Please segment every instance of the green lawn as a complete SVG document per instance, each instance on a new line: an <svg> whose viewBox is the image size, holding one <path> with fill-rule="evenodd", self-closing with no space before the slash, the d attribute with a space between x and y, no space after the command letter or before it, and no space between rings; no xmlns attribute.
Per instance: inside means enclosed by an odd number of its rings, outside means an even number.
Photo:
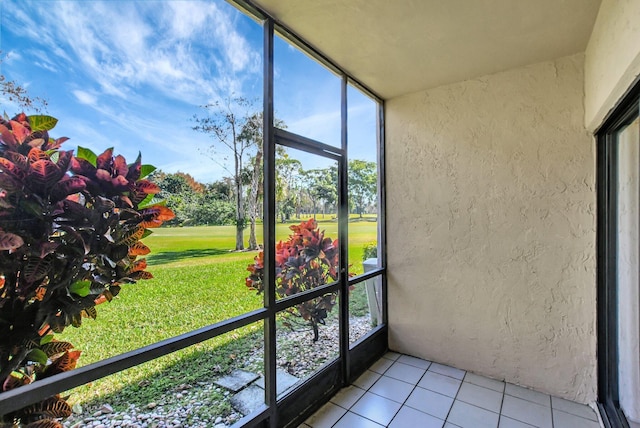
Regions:
<svg viewBox="0 0 640 428"><path fill-rule="evenodd" d="M98 306L98 319L85 320L81 328L68 328L58 337L72 343L83 352L78 365L84 365L199 328L262 307L264 299L245 287L246 268L258 252L232 252L235 245L235 228L231 226L209 226L205 227L159 228L144 241L153 251L148 257L149 269L154 275L154 279L123 286L121 293L113 302ZM113 405L124 405L129 402L151 400L170 385L192 382L211 375L211 366L222 372L226 371L240 355L251 351L257 342L262 342L262 329L259 323L204 343L95 382L73 393L72 401L88 402L94 397L107 395ZM377 223L373 221L356 221L349 223L351 272L362 273L362 246L375 240ZM359 286L351 294L353 312L361 314L367 310L364 296ZM319 225L331 237L337 237L337 222L323 222L319 215ZM277 224L277 239L285 239L289 234L289 224ZM251 336L249 340L236 340L246 336ZM244 237L248 240L248 229Z"/></svg>

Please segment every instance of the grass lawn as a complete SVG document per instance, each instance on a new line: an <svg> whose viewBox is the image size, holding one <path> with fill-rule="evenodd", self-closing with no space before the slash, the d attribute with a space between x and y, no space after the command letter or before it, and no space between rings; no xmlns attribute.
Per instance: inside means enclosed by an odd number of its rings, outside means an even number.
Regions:
<svg viewBox="0 0 640 428"><path fill-rule="evenodd" d="M199 328L262 307L263 297L248 290L245 285L246 268L257 252L231 252L235 245L235 229L232 225L157 229L144 241L153 251L148 257L149 269L154 274L154 279L123 286L121 293L113 302L98 306L98 319L85 320L81 328L68 327L58 338L72 343L83 352L78 365L84 365ZM153 361L82 387L73 393L71 401L87 402L96 397L108 398L113 406L123 406L132 401L154 401L168 387L210 378L212 367L224 373L237 359L253 350L256 343L262 343L262 324L258 323ZM377 222L364 220L349 222L350 245L349 250L353 273L362 273L362 245L375 241ZM361 313L367 310L361 287L357 287L351 294L353 312ZM319 225L331 237L337 237L337 222L323 222L320 215ZM277 224L277 239L285 239L289 234L288 224ZM244 337L249 340L237 340Z"/></svg>

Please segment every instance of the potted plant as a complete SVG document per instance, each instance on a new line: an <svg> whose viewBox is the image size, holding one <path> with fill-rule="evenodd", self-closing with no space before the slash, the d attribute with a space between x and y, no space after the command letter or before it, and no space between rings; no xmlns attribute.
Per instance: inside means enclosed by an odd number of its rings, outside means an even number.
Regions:
<svg viewBox="0 0 640 428"><path fill-rule="evenodd" d="M69 326L79 327L85 317L96 318L96 305L113 299L126 284L153 277L146 269L146 260L138 259L151 251L141 241L149 232L174 216L170 210L153 198L160 188L144 178L156 168L141 163L140 155L131 165L108 149L99 155L80 147L76 153L59 149L68 138L53 139L48 134L58 121L50 116L20 114L12 119L0 117L0 400L3 392L73 368L81 353L69 343L56 340L54 336ZM62 427L54 418L70 416L71 410L64 397L57 395L7 415L0 415L0 422L31 427Z"/></svg>

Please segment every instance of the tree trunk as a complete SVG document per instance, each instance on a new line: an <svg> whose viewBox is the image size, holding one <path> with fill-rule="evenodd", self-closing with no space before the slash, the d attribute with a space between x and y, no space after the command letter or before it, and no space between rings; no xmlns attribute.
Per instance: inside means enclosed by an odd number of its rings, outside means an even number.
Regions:
<svg viewBox="0 0 640 428"><path fill-rule="evenodd" d="M262 155L262 151L258 150L255 158L253 167L249 205L250 229L249 250L257 250L258 248L255 229L256 229L256 220L258 212L257 211L259 195L260 179L260 170Z"/></svg>
<svg viewBox="0 0 640 428"><path fill-rule="evenodd" d="M236 154L236 170L235 168L236 176L235 178L236 204L236 251L244 250L244 244L243 231L245 223L244 214L244 210L242 194L241 168L239 160Z"/></svg>

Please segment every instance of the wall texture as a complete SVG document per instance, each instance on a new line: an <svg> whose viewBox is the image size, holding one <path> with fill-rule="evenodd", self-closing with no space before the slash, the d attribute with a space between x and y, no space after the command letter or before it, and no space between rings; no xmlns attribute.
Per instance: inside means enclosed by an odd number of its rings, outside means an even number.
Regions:
<svg viewBox="0 0 640 428"><path fill-rule="evenodd" d="M390 348L585 403L596 399L596 333L594 144L584 127L583 90L583 55L576 55L388 100L386 106L389 298Z"/></svg>
<svg viewBox="0 0 640 428"><path fill-rule="evenodd" d="M601 124L606 115L640 74L640 0L603 0L586 50L585 71L585 121L587 128L593 131Z"/></svg>

